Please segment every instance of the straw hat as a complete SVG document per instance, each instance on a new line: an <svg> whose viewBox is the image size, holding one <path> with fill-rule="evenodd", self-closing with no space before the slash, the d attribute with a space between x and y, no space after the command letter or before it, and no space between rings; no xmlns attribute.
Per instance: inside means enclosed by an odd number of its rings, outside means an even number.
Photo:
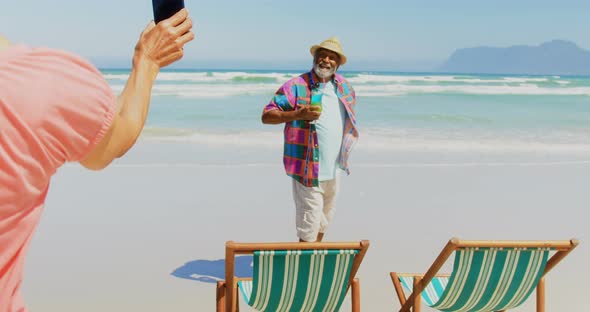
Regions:
<svg viewBox="0 0 590 312"><path fill-rule="evenodd" d="M325 40L318 45L313 45L310 49L311 54L315 57L315 53L317 49L321 48L326 49L332 51L336 53L340 56L340 65L344 65L346 63L347 59L345 55L343 53L341 44L337 37L332 37L326 40Z"/></svg>

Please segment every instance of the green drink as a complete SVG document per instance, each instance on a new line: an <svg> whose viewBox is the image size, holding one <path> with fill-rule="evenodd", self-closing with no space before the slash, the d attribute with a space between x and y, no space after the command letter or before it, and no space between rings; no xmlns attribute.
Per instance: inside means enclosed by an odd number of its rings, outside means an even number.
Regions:
<svg viewBox="0 0 590 312"><path fill-rule="evenodd" d="M319 107L319 108L318 112L322 112L322 103L320 102L314 102L310 103L310 106L314 107L313 106Z"/></svg>
<svg viewBox="0 0 590 312"><path fill-rule="evenodd" d="M320 93L312 92L311 101L310 106L313 107L319 107L319 108L318 112L322 113L322 101L321 103L322 94ZM317 122L317 120L316 120L309 122L313 124Z"/></svg>

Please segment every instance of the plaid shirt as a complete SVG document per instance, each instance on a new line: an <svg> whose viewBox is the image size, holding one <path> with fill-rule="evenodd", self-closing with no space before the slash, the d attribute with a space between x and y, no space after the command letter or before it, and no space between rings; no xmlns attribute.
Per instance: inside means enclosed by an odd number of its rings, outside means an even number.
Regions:
<svg viewBox="0 0 590 312"><path fill-rule="evenodd" d="M318 141L316 129L316 125L302 120L294 120L285 124L284 133L284 151L283 162L287 174L307 187L318 186L319 160ZM333 81L337 87L336 92L339 99L344 105L346 112L345 122L340 154L338 161L339 166L349 174L347 159L358 138L354 108L356 101L355 93L349 82L339 74L335 74ZM273 110L290 111L296 110L297 105L309 105L311 96L310 86L310 79L317 82L317 77L313 72L308 72L286 82L276 93L268 105L264 108L264 112Z"/></svg>

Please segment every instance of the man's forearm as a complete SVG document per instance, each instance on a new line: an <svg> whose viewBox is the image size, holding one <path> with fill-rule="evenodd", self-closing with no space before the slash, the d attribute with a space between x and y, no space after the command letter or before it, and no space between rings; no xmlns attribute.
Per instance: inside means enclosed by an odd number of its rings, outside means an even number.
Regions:
<svg viewBox="0 0 590 312"><path fill-rule="evenodd" d="M262 118L262 122L265 124L278 124L300 119L299 111L286 111L272 110L263 113Z"/></svg>

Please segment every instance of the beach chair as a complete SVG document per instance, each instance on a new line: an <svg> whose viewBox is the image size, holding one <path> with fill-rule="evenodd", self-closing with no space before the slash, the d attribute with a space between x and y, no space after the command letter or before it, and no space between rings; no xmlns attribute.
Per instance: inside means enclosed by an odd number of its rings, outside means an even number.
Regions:
<svg viewBox="0 0 590 312"><path fill-rule="evenodd" d="M225 280L217 282L216 308L218 312L226 311L228 312L239 311L238 298L239 292L250 306L259 311L338 311L350 286L351 289L352 311L360 311L360 292L358 280L355 276L369 245L369 241L352 242L268 243L237 243L229 241L226 245ZM253 278L239 278L234 276L234 263L235 255L253 254Z"/></svg>
<svg viewBox="0 0 590 312"><path fill-rule="evenodd" d="M449 241L431 267L423 274L403 274L394 272L390 273L401 307L400 311L420 311L421 300L430 307L442 311L503 311L515 308L523 303L536 288L537 296L536 311L545 312L545 275L579 244L577 240L554 241L467 241L454 238ZM450 275L437 274L452 253L455 254L453 270ZM412 293L406 298L403 288Z"/></svg>

